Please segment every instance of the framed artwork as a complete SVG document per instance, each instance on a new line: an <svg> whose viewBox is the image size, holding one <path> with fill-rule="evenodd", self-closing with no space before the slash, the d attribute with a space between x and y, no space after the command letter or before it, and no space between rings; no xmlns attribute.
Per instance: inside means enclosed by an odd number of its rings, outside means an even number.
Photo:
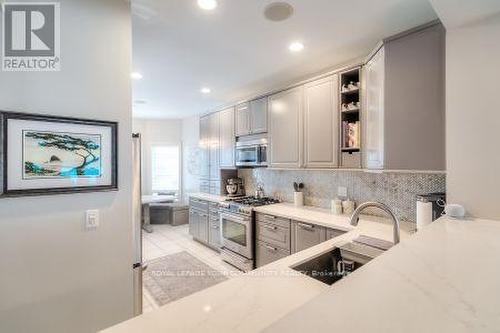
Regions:
<svg viewBox="0 0 500 333"><path fill-rule="evenodd" d="M2 196L14 196L37 195L108 190L117 190L117 137L118 123L112 122L8 112L0 112L1 125L0 136L2 141L0 170L2 175Z"/></svg>

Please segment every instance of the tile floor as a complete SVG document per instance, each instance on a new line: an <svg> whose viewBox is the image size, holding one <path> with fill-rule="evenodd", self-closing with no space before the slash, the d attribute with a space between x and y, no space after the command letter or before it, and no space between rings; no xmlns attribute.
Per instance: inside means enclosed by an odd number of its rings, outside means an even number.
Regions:
<svg viewBox="0 0 500 333"><path fill-rule="evenodd" d="M232 273L227 275L229 278L239 274L235 268L221 260L219 254L213 250L192 239L188 232L188 225L178 226L174 227L170 225L153 225L154 233L149 233L143 232L143 260L146 262L153 259L182 251L186 251L214 269L224 272ZM143 312L145 313L153 310L159 307L144 287L143 292Z"/></svg>

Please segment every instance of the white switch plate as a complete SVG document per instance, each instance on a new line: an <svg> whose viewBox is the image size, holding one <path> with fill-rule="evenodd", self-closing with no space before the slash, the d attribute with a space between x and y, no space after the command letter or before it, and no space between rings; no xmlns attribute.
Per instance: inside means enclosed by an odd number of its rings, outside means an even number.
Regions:
<svg viewBox="0 0 500 333"><path fill-rule="evenodd" d="M342 197L347 198L348 194L347 189L346 187L339 186L338 189L337 195L340 197Z"/></svg>
<svg viewBox="0 0 500 333"><path fill-rule="evenodd" d="M85 228L88 229L96 229L98 226L99 228L99 210L88 210L86 211Z"/></svg>

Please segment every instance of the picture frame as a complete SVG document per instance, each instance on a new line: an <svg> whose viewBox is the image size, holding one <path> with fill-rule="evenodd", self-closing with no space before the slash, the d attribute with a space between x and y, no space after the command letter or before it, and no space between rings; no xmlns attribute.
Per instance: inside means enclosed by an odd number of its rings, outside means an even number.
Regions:
<svg viewBox="0 0 500 333"><path fill-rule="evenodd" d="M0 197L30 196L118 190L118 149L117 144L118 126L117 122L14 112L0 111L0 183Z"/></svg>

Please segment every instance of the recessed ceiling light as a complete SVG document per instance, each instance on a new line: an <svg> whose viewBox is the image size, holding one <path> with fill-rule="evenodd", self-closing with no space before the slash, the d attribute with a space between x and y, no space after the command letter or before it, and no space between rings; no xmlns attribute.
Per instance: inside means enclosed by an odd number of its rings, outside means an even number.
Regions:
<svg viewBox="0 0 500 333"><path fill-rule="evenodd" d="M289 18L293 15L294 11L294 8L289 4L285 2L274 2L265 7L264 11L264 15L268 20L276 22L283 21Z"/></svg>
<svg viewBox="0 0 500 333"><path fill-rule="evenodd" d="M201 89L201 92L204 94L208 94L212 91L210 90L212 89L208 88L205 87Z"/></svg>
<svg viewBox="0 0 500 333"><path fill-rule="evenodd" d="M292 43L289 46L289 50L292 52L299 52L303 50L304 48L304 44L300 42L297 41Z"/></svg>
<svg viewBox="0 0 500 333"><path fill-rule="evenodd" d="M135 80L140 80L144 77L143 76L141 73L137 72L134 72L132 73L131 74L131 78Z"/></svg>
<svg viewBox="0 0 500 333"><path fill-rule="evenodd" d="M202 9L207 10L212 10L216 8L217 6L217 1L215 0L198 0L197 2L199 7Z"/></svg>

